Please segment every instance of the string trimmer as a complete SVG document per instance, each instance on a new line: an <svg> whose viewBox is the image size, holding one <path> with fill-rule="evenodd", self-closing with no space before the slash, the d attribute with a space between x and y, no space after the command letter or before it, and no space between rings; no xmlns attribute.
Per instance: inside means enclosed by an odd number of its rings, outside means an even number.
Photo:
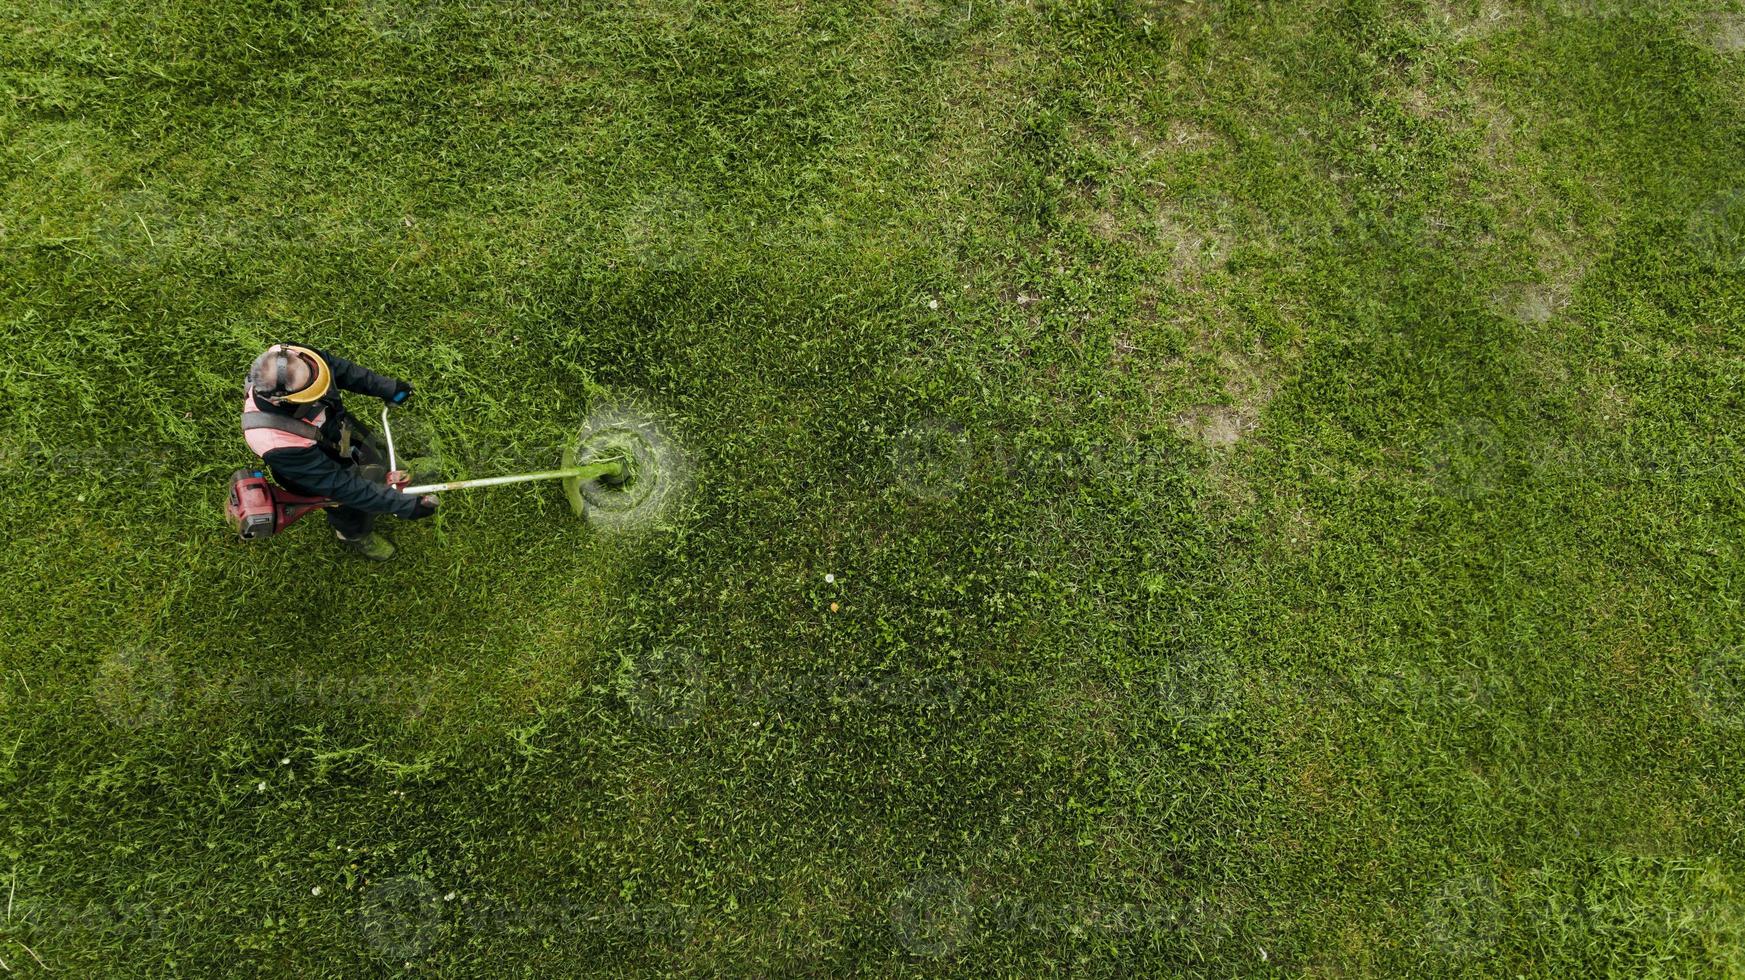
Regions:
<svg viewBox="0 0 1745 980"><path fill-rule="evenodd" d="M380 418L390 460L385 484L411 496L546 480L563 480L568 497L580 516L583 484L625 490L635 482L637 453L615 450L577 464L575 449L566 450L563 468L518 474L412 485L410 472L400 471L386 406ZM226 511L228 519L242 539L252 541L274 536L315 510L338 505L338 501L327 498L295 494L272 483L262 470L237 470L231 477Z"/></svg>

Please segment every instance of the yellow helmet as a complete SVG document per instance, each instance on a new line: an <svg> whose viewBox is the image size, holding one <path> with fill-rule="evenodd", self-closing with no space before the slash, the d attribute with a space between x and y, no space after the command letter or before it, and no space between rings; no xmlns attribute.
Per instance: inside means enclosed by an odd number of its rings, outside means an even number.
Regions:
<svg viewBox="0 0 1745 980"><path fill-rule="evenodd" d="M271 347L256 359L249 372L249 383L255 394L274 400L282 400L296 404L307 404L318 400L328 393L332 385L332 374L329 365L312 349L295 345L279 344ZM293 357L302 359L312 370L312 379L306 386L294 391L287 390L291 362Z"/></svg>

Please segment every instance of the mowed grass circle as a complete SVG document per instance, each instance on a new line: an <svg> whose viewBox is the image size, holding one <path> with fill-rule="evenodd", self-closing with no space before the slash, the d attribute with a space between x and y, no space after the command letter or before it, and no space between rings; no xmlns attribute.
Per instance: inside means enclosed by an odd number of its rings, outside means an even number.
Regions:
<svg viewBox="0 0 1745 980"><path fill-rule="evenodd" d="M574 446L566 448L563 461L566 466L621 459L627 463L628 473L624 481L600 478L576 481L566 488L574 507L578 496L590 525L609 534L650 528L667 519L680 506L692 468L677 445L646 411L620 404L592 411L581 427Z"/></svg>

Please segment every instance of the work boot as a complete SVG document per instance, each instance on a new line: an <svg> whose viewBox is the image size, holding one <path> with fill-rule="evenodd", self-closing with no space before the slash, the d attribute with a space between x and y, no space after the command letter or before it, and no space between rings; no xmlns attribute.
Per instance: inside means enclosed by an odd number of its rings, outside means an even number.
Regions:
<svg viewBox="0 0 1745 980"><path fill-rule="evenodd" d="M342 547L364 558L375 561L387 561L394 557L397 549L384 534L372 531L355 538L350 538L336 532L336 537Z"/></svg>

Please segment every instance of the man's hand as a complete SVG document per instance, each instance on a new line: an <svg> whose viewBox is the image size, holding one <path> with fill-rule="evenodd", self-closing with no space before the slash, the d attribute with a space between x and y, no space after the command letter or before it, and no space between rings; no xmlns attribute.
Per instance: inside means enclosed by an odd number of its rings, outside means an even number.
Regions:
<svg viewBox="0 0 1745 980"><path fill-rule="evenodd" d="M396 380L394 391L388 400L391 404L398 405L404 405L406 401L410 398L413 392L412 386L405 382Z"/></svg>
<svg viewBox="0 0 1745 980"><path fill-rule="evenodd" d="M435 514L438 508L438 497L433 494L426 494L419 497L412 515L412 519L420 519L429 517Z"/></svg>

